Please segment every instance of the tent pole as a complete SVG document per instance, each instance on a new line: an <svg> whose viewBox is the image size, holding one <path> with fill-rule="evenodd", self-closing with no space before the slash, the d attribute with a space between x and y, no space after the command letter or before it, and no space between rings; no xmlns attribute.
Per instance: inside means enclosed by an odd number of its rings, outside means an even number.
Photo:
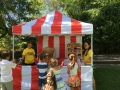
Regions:
<svg viewBox="0 0 120 90"><path fill-rule="evenodd" d="M91 48L93 52L93 34L91 34ZM93 57L91 58L92 64L93 67Z"/></svg>
<svg viewBox="0 0 120 90"><path fill-rule="evenodd" d="M14 34L13 36L13 48L12 52L13 50L12 55L12 60L14 60Z"/></svg>
<svg viewBox="0 0 120 90"><path fill-rule="evenodd" d="M81 34L80 38L81 36L81 58L83 58L83 46L82 48L83 44L83 39L82 41L83 36Z"/></svg>
<svg viewBox="0 0 120 90"><path fill-rule="evenodd" d="M91 34L91 48L93 52L93 34ZM92 90L94 90L94 86L93 88L94 85L93 80L93 69L92 70ZM92 56L91 60L92 62L91 66L92 65L93 68L93 58Z"/></svg>

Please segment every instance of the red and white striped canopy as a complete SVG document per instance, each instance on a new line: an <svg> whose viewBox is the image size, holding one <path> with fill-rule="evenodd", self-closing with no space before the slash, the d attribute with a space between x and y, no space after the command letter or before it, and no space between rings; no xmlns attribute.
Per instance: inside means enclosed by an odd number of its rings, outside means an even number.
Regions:
<svg viewBox="0 0 120 90"><path fill-rule="evenodd" d="M48 34L54 34L52 35L57 34L55 35L62 34L93 34L93 26L92 24L79 21L76 20L68 17L59 12L60 11L55 10L51 12L46 15L39 18L31 21L24 24L16 25L12 27L12 33L18 35L37 35L46 34L50 35Z"/></svg>

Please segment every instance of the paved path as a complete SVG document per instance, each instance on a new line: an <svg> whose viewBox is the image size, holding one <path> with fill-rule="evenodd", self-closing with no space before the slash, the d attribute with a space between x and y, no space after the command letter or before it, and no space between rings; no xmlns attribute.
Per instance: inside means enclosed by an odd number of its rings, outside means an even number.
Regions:
<svg viewBox="0 0 120 90"><path fill-rule="evenodd" d="M120 55L94 55L93 58L95 60L120 60Z"/></svg>

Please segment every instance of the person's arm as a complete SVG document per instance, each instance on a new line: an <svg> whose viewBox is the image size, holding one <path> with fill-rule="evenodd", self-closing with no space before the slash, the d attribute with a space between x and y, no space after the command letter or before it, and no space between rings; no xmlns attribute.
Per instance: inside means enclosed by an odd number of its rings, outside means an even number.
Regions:
<svg viewBox="0 0 120 90"><path fill-rule="evenodd" d="M82 62L91 63L91 58L90 56L88 60L81 59L80 61Z"/></svg>
<svg viewBox="0 0 120 90"><path fill-rule="evenodd" d="M45 89L46 88L46 84L42 87Z"/></svg>
<svg viewBox="0 0 120 90"><path fill-rule="evenodd" d="M22 59L20 60L24 60L25 56L26 55L22 55Z"/></svg>
<svg viewBox="0 0 120 90"><path fill-rule="evenodd" d="M35 60L36 66L39 62L39 58L36 58Z"/></svg>
<svg viewBox="0 0 120 90"><path fill-rule="evenodd" d="M67 72L70 77L70 65L68 65L67 68Z"/></svg>
<svg viewBox="0 0 120 90"><path fill-rule="evenodd" d="M49 90L54 90L53 86L51 86Z"/></svg>
<svg viewBox="0 0 120 90"><path fill-rule="evenodd" d="M17 64L18 65L22 64L23 60L24 62L25 55L22 55L22 57Z"/></svg>
<svg viewBox="0 0 120 90"><path fill-rule="evenodd" d="M49 70L48 75L53 76L53 70Z"/></svg>
<svg viewBox="0 0 120 90"><path fill-rule="evenodd" d="M79 74L80 70L78 63L77 65L77 69L78 67L77 71Z"/></svg>
<svg viewBox="0 0 120 90"><path fill-rule="evenodd" d="M82 63L84 59L83 58L82 56L80 59L81 64Z"/></svg>
<svg viewBox="0 0 120 90"><path fill-rule="evenodd" d="M90 63L91 63L91 57L89 57L89 60L84 60L85 62Z"/></svg>
<svg viewBox="0 0 120 90"><path fill-rule="evenodd" d="M10 67L13 68L14 68L18 65L14 62L16 61L14 59L11 63L10 61Z"/></svg>
<svg viewBox="0 0 120 90"><path fill-rule="evenodd" d="M36 68L37 70L40 69L40 63L37 63Z"/></svg>
<svg viewBox="0 0 120 90"><path fill-rule="evenodd" d="M23 60L21 60L16 64L18 65L22 64Z"/></svg>
<svg viewBox="0 0 120 90"><path fill-rule="evenodd" d="M13 60L12 61L12 62L18 65L22 63L21 59L18 63L16 63L16 59L15 59Z"/></svg>
<svg viewBox="0 0 120 90"><path fill-rule="evenodd" d="M60 66L60 70L64 65L64 62L63 60Z"/></svg>
<svg viewBox="0 0 120 90"><path fill-rule="evenodd" d="M15 58L14 60L12 60L13 63L17 63L16 62Z"/></svg>

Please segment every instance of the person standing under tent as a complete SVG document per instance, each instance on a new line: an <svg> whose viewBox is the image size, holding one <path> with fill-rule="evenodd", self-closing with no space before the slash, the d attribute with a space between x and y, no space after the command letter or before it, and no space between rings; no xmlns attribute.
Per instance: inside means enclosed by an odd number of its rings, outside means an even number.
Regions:
<svg viewBox="0 0 120 90"><path fill-rule="evenodd" d="M35 65L35 52L33 48L32 47L32 43L30 42L27 43L27 48L25 49L24 50L22 54L22 62L24 59L24 65Z"/></svg>
<svg viewBox="0 0 120 90"><path fill-rule="evenodd" d="M93 57L93 52L91 48L91 43L89 41L85 41L84 44L84 48L85 50L84 55L82 60L81 58L81 62L83 62L85 66L91 66L92 65L92 61L91 61ZM93 90L96 90L95 80L93 76Z"/></svg>
<svg viewBox="0 0 120 90"><path fill-rule="evenodd" d="M52 58L51 57L50 61L49 65L50 63L50 69L48 74L52 75L51 76L55 75L57 85L57 89L55 90L66 90L65 82L63 80L61 76L61 69L63 66L63 61L60 67L58 65L57 67L56 59Z"/></svg>
<svg viewBox="0 0 120 90"><path fill-rule="evenodd" d="M85 63L83 64L86 66L91 66L92 64L92 60L91 62L93 55L93 51L92 51L90 42L86 41L84 43L84 48L85 50L83 58L80 60Z"/></svg>
<svg viewBox="0 0 120 90"><path fill-rule="evenodd" d="M79 74L80 70L77 63L76 63L74 59L75 55L74 54L70 54L69 57L70 63L68 64L68 68L67 72L69 76L68 81L68 86L72 89L70 90L74 90L75 86L77 89L78 90L80 90L80 78L78 76L78 72Z"/></svg>
<svg viewBox="0 0 120 90"><path fill-rule="evenodd" d="M39 79L38 83L39 87L39 90L41 90L41 87L45 85L46 83L46 78L48 70L48 65L45 61L46 59L46 55L42 54L40 56L40 62L38 62L37 67L37 68L39 72Z"/></svg>

